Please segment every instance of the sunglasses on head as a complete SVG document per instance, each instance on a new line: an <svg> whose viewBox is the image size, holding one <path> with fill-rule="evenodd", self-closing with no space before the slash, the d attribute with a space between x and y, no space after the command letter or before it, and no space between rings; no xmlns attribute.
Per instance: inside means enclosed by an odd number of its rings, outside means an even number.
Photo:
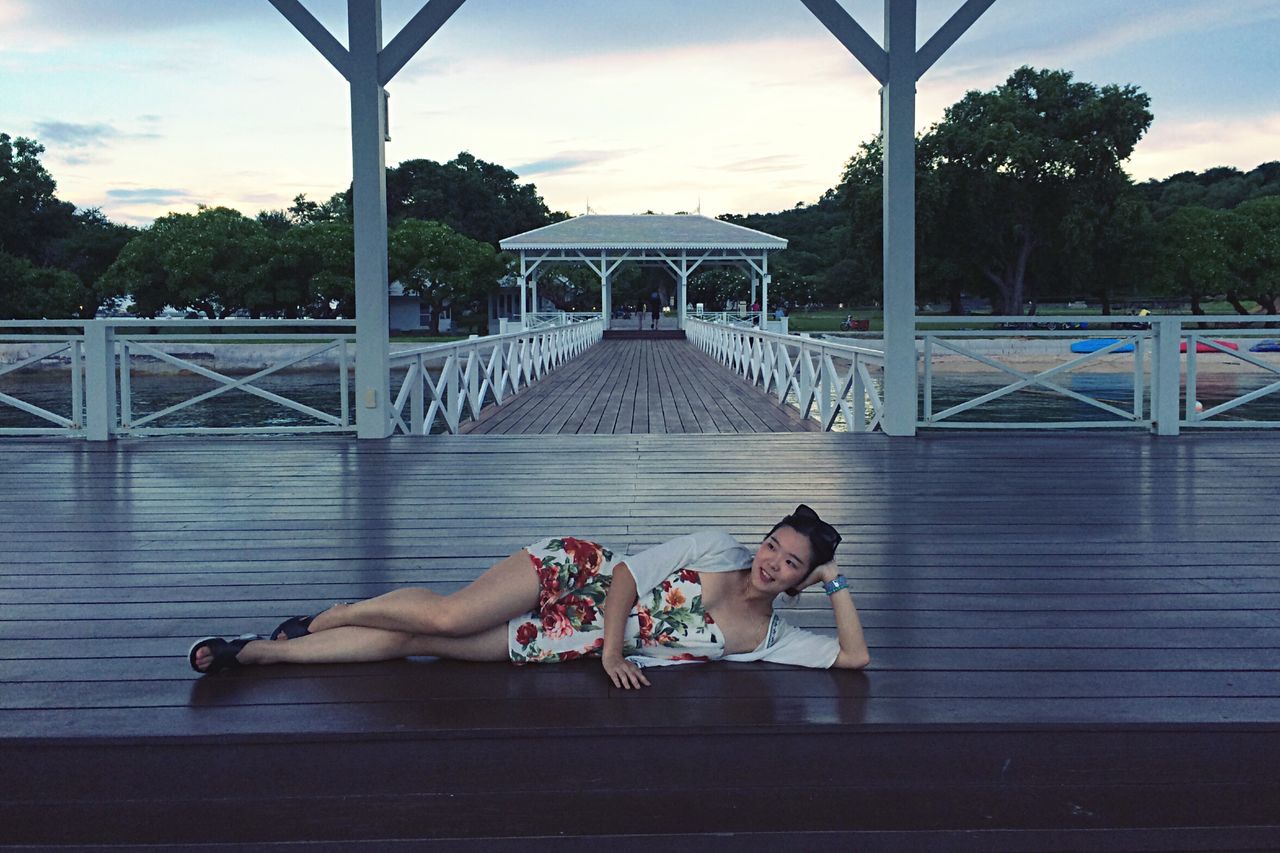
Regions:
<svg viewBox="0 0 1280 853"><path fill-rule="evenodd" d="M834 527L821 519L815 511L807 505L800 504L790 516L794 518L807 520L813 523L812 535L824 542L830 544L832 549L842 541L842 537Z"/></svg>

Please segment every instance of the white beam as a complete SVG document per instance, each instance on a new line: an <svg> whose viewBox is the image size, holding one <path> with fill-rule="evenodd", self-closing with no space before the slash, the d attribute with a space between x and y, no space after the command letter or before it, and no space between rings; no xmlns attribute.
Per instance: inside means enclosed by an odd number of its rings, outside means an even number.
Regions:
<svg viewBox="0 0 1280 853"><path fill-rule="evenodd" d="M378 78L378 55L381 45L381 0L348 0L348 25L350 48L350 88L353 164L353 201L357 342L356 382L357 396L357 436L362 439L384 438L391 434L390 401L386 185L383 88Z"/></svg>
<svg viewBox="0 0 1280 853"><path fill-rule="evenodd" d="M889 73L882 91L882 123L884 138L883 214L884 320L885 369L884 380L885 415L881 426L888 435L914 436L918 409L914 318L915 312L915 112L916 0L885 0L885 42L889 59Z"/></svg>
<svg viewBox="0 0 1280 853"><path fill-rule="evenodd" d="M915 72L918 80L957 40L974 23L979 19L984 12L994 4L995 0L967 0L916 53L916 67Z"/></svg>
<svg viewBox="0 0 1280 853"><path fill-rule="evenodd" d="M848 13L836 0L801 0L804 4L818 19L879 82L884 83L888 78L889 59L885 49L880 46Z"/></svg>
<svg viewBox="0 0 1280 853"><path fill-rule="evenodd" d="M466 0L429 0L381 51L378 74L380 85L386 85L395 75L451 17L463 4Z"/></svg>
<svg viewBox="0 0 1280 853"><path fill-rule="evenodd" d="M350 53L298 0L268 0L324 57L345 78L350 80Z"/></svg>

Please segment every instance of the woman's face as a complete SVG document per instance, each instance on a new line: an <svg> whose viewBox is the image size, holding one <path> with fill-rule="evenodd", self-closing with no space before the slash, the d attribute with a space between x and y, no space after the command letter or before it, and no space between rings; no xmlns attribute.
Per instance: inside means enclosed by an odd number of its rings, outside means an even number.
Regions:
<svg viewBox="0 0 1280 853"><path fill-rule="evenodd" d="M812 548L808 537L787 526L782 526L766 537L755 554L752 565L752 585L762 592L776 594L799 586L812 570Z"/></svg>

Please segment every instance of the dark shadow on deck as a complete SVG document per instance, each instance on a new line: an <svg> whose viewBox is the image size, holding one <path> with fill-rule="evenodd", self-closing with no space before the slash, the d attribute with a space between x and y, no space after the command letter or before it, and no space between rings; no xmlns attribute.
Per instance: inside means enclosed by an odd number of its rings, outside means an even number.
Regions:
<svg viewBox="0 0 1280 853"><path fill-rule="evenodd" d="M464 423L460 431L469 434L648 434L821 432L818 422L801 417L796 409L755 388L683 339L605 339L499 406L487 408L476 421Z"/></svg>
<svg viewBox="0 0 1280 853"><path fill-rule="evenodd" d="M428 842L475 850L997 850L1280 850L1280 582L1275 571L1280 529L1274 522L1280 467L1273 434L1194 434L1167 441L1133 434L944 434L899 441L878 435L469 436L363 442L330 438L125 440L104 444L12 439L0 450L0 844L222 845L241 851L293 840L304 850L409 850ZM842 560L865 622L874 662L867 674L721 664L652 671L649 691L615 691L592 662L522 668L425 660L371 665L266 668L200 679L187 670L184 649L201 635L268 631L283 617L412 583L450 592L500 557L545 534L573 532L630 552L694 528L717 527L750 542L799 501L810 502L845 532ZM832 627L824 597L808 593L792 618L821 631Z"/></svg>

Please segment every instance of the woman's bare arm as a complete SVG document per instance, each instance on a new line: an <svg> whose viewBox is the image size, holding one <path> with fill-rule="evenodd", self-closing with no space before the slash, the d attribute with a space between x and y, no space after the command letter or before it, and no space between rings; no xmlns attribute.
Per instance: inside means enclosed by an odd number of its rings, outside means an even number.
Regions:
<svg viewBox="0 0 1280 853"><path fill-rule="evenodd" d="M855 604L850 590L846 587L828 596L836 622L840 651L832 666L836 668L861 669L869 665L870 657ZM834 579L840 573L835 563L831 562L819 568L815 573L818 582L824 584Z"/></svg>
<svg viewBox="0 0 1280 853"><path fill-rule="evenodd" d="M622 654L626 624L631 610L637 601L637 591L634 577L625 563L619 563L614 566L611 582L604 603L602 665L616 687L627 689L649 686L649 682L640 669L625 659Z"/></svg>

